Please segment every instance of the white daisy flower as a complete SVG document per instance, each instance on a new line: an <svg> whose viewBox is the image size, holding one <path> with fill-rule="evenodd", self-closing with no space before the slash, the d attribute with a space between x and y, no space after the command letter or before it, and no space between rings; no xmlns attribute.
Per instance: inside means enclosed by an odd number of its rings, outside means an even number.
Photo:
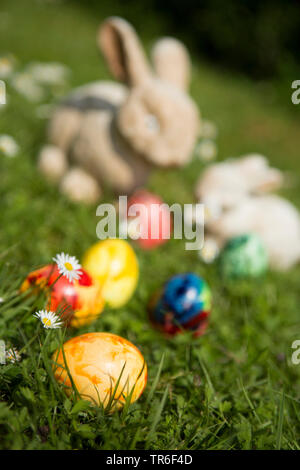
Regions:
<svg viewBox="0 0 300 470"><path fill-rule="evenodd" d="M7 103L6 88L5 82L2 80L0 80L0 105L4 107L6 104Z"/></svg>
<svg viewBox="0 0 300 470"><path fill-rule="evenodd" d="M213 141L209 139L203 139L203 140L199 142L196 148L196 153L199 159L203 162L207 162L211 161L215 159L217 155L217 146L214 141Z"/></svg>
<svg viewBox="0 0 300 470"><path fill-rule="evenodd" d="M6 156L10 157L14 157L17 154L19 150L19 146L16 142L12 136L6 135L2 134L4 135L0 135L0 153L2 153Z"/></svg>
<svg viewBox="0 0 300 470"><path fill-rule="evenodd" d="M23 96L30 101L35 102L39 102L45 99L45 92L41 86L33 79L30 74L26 72L22 72L14 76L11 84L15 89L19 93Z"/></svg>
<svg viewBox="0 0 300 470"><path fill-rule="evenodd" d="M58 267L59 272L65 276L70 282L74 282L74 280L78 280L82 273L81 270L81 266L75 256L71 256L62 252L61 254L57 254L53 259L56 263Z"/></svg>
<svg viewBox="0 0 300 470"><path fill-rule="evenodd" d="M44 85L57 85L64 84L70 75L70 69L66 66L62 64L53 62L51 63L45 63L35 62L28 65L26 69L33 79L40 83Z"/></svg>
<svg viewBox="0 0 300 470"><path fill-rule="evenodd" d="M5 353L5 359L10 362L13 363L19 362L21 360L21 356L17 349L15 348L9 348Z"/></svg>
<svg viewBox="0 0 300 470"><path fill-rule="evenodd" d="M217 126L211 121L203 119L201 126L201 131L200 133L202 138L207 139L216 139L218 132Z"/></svg>
<svg viewBox="0 0 300 470"><path fill-rule="evenodd" d="M59 316L54 313L55 312L44 310L40 310L34 314L35 317L39 319L43 325L44 329L56 329L61 327L63 323L60 320Z"/></svg>
<svg viewBox="0 0 300 470"><path fill-rule="evenodd" d="M199 251L199 256L202 260L203 261L208 264L212 263L217 257L218 256L220 251L218 245L214 239L212 238L206 238L204 242L204 246Z"/></svg>

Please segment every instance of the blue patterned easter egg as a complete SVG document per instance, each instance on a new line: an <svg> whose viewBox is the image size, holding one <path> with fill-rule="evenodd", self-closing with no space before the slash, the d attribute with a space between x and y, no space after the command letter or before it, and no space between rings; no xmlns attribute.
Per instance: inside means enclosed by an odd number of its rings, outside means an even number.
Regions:
<svg viewBox="0 0 300 470"><path fill-rule="evenodd" d="M163 332L170 335L174 335L183 330L189 330L193 331L195 336L203 334L207 326L209 316L211 309L211 292L209 287L205 280L193 273L185 273L183 274L175 275L166 282L163 288L152 297L149 304L149 312L152 323Z"/></svg>

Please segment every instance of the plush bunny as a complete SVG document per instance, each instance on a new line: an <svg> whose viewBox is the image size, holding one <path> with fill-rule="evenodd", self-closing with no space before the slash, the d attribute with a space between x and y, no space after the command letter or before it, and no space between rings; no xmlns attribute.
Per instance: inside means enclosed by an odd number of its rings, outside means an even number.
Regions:
<svg viewBox="0 0 300 470"><path fill-rule="evenodd" d="M201 176L196 186L196 196L198 201L205 204L206 210L205 229L211 234L221 247L227 240L235 236L252 232L259 234L264 242L268 252L271 267L281 270L287 269L300 260L300 216L296 208L288 201L278 196L268 193L280 187L283 182L283 175L279 170L269 167L266 159L260 155L248 155L243 158L230 160L210 166Z"/></svg>
<svg viewBox="0 0 300 470"><path fill-rule="evenodd" d="M76 201L95 202L101 197L101 183L109 184L117 193L129 193L138 186L144 183L150 170L154 165L162 167L181 166L189 161L199 130L199 115L197 107L187 93L189 81L190 65L189 56L184 46L177 39L165 38L158 41L152 51L153 71L145 56L142 47L133 27L122 18L112 17L106 20L99 29L98 43L115 78L122 81L124 85L111 82L96 82L76 89L59 105L51 120L48 135L49 144L42 149L39 159L40 170L49 178L60 183L60 190Z"/></svg>

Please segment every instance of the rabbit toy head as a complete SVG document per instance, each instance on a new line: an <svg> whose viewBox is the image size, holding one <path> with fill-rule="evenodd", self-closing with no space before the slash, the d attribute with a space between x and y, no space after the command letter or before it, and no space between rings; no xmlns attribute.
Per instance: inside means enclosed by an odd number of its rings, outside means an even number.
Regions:
<svg viewBox="0 0 300 470"><path fill-rule="evenodd" d="M106 20L99 30L98 42L114 77L124 82L127 86L129 91L126 99L119 109L117 115L117 124L120 132L134 150L151 163L161 166L180 166L187 162L191 156L193 148L199 129L199 119L197 107L187 93L190 69L189 56L184 46L177 40L170 38L160 39L152 50L153 70L147 60L139 40L132 26L121 18L113 17Z"/></svg>
<svg viewBox="0 0 300 470"><path fill-rule="evenodd" d="M238 159L230 159L223 162L211 165L203 173L197 182L195 192L197 200L207 205L208 213L212 213L215 216L213 222L217 223L219 217L230 210L232 210L250 197L264 194L280 188L283 182L283 174L277 169L270 167L267 160L264 156L257 154L250 154Z"/></svg>

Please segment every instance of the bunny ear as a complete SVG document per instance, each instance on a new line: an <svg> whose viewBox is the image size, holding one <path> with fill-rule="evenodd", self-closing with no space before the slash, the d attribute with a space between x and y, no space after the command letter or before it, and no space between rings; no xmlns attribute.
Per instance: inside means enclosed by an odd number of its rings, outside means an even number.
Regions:
<svg viewBox="0 0 300 470"><path fill-rule="evenodd" d="M173 84L177 87L183 90L187 90L189 85L191 65L189 54L185 46L179 41L173 38L166 37L157 41L152 50L152 59L155 71L160 78Z"/></svg>
<svg viewBox="0 0 300 470"><path fill-rule="evenodd" d="M110 69L115 78L123 81L129 85L136 85L146 80L149 76L151 72L141 44L134 29L128 22L121 18L117 17L109 17L100 27L98 37L98 43L108 63Z"/></svg>

